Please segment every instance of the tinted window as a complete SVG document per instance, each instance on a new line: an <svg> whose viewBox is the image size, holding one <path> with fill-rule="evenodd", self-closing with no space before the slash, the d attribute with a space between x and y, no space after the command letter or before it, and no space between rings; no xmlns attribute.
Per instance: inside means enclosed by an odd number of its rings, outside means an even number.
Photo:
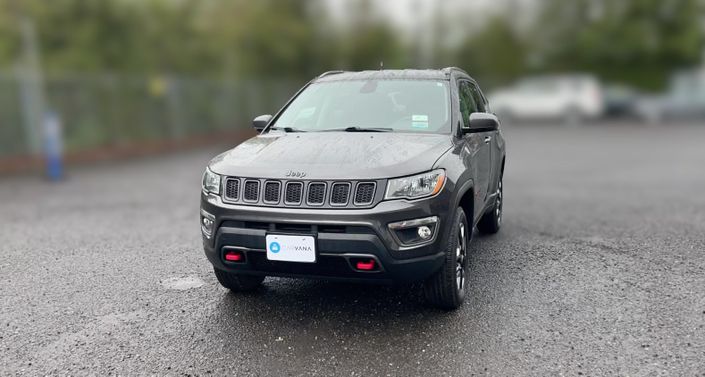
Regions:
<svg viewBox="0 0 705 377"><path fill-rule="evenodd" d="M470 84L474 100L477 105L477 108L479 112L486 112L484 100L482 96L478 87L474 84Z"/></svg>
<svg viewBox="0 0 705 377"><path fill-rule="evenodd" d="M344 81L322 82L311 84L287 107L275 123L275 127L291 127L307 131L317 131L350 127L371 128L388 128L400 132L450 133L450 106L448 81L422 80L346 80Z"/></svg>
<svg viewBox="0 0 705 377"><path fill-rule="evenodd" d="M469 120L470 116L473 112L477 112L477 107L473 98L473 94L469 82L465 81L461 81L459 84L459 106L464 127L469 127Z"/></svg>

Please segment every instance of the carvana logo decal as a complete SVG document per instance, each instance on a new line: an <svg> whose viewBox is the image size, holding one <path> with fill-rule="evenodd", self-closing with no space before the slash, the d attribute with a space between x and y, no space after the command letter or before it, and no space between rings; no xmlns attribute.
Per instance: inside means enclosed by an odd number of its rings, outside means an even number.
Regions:
<svg viewBox="0 0 705 377"><path fill-rule="evenodd" d="M280 250L280 244L277 242L271 242L269 246L271 252L274 253L278 253Z"/></svg>

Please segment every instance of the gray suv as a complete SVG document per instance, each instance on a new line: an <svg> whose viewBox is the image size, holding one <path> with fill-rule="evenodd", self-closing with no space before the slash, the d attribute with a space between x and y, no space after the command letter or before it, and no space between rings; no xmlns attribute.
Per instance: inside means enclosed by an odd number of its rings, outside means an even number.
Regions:
<svg viewBox="0 0 705 377"><path fill-rule="evenodd" d="M322 74L305 85L275 116L261 115L252 122L260 134L211 160L203 176L200 218L204 249L220 284L233 291L255 290L267 276L318 278L356 282L392 283L424 281L424 295L432 305L453 310L463 303L468 269L468 247L475 225L481 233L497 233L502 221L502 179L505 163L505 147L497 119L476 82L460 68L447 68L439 70L388 70L353 72L334 71Z"/></svg>

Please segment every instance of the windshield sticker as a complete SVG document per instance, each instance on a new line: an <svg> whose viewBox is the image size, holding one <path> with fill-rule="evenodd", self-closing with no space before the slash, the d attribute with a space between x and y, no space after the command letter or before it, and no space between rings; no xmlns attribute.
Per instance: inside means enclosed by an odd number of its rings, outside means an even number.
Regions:
<svg viewBox="0 0 705 377"><path fill-rule="evenodd" d="M412 125L411 123L412 128L419 128L426 129L429 127L428 122L428 115L412 115Z"/></svg>

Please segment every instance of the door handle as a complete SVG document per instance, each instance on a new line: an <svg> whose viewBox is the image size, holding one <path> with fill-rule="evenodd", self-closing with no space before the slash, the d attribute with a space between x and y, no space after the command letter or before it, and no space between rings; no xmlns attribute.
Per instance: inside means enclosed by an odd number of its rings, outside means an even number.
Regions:
<svg viewBox="0 0 705 377"><path fill-rule="evenodd" d="M484 139L484 143L487 144L491 141L491 136L486 136Z"/></svg>

